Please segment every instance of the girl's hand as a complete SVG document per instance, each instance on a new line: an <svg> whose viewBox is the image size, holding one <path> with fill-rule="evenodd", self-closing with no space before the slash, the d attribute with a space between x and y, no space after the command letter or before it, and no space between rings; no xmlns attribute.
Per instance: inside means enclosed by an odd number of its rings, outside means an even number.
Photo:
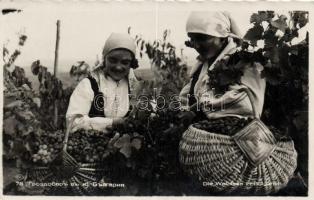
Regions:
<svg viewBox="0 0 314 200"><path fill-rule="evenodd" d="M128 118L125 117L123 118L117 118L113 119L112 127L113 129L117 129L123 127L124 127L125 123L126 125L126 119Z"/></svg>

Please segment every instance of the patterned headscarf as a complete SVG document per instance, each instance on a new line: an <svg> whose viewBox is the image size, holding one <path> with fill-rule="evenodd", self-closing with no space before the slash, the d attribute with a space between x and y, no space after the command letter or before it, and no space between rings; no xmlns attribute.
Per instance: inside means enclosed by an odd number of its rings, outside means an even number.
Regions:
<svg viewBox="0 0 314 200"><path fill-rule="evenodd" d="M196 11L191 13L187 21L186 28L187 33L199 33L222 38L228 37L237 38L241 38L242 35L235 21L233 20L228 12L224 12L204 11Z"/></svg>

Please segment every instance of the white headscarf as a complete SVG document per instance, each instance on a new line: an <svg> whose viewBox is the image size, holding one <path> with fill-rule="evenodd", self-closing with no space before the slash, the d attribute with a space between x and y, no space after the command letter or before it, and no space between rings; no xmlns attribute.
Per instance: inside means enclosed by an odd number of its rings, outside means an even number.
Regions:
<svg viewBox="0 0 314 200"><path fill-rule="evenodd" d="M102 61L96 66L95 66L93 70L95 70L103 66L104 58L108 53L115 49L120 49L120 48L129 50L131 52L136 56L136 48L135 41L130 35L122 33L112 33L108 38L105 43L102 53ZM133 69L130 69L129 77L129 81L132 80L131 82L134 80L138 81L134 73Z"/></svg>
<svg viewBox="0 0 314 200"><path fill-rule="evenodd" d="M233 20L228 12L224 12L204 11L196 11L191 13L187 21L186 28L187 33L199 33L222 38L228 37L239 38L243 37L235 21Z"/></svg>
<svg viewBox="0 0 314 200"><path fill-rule="evenodd" d="M119 33L112 33L106 41L102 54L103 54L103 57L107 55L112 50L121 48L126 49L130 51L134 54L135 57L136 53L136 48L135 41L132 37L127 34Z"/></svg>

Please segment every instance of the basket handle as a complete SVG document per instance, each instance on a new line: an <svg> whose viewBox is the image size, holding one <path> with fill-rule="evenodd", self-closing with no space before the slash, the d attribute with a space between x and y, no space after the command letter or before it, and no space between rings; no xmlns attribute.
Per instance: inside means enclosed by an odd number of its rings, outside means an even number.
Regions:
<svg viewBox="0 0 314 200"><path fill-rule="evenodd" d="M260 118L258 112L257 114L257 109L255 104L254 101L254 97L252 92L249 88L245 87L243 88L242 88L238 91L243 91L247 93L249 99L252 107L253 115L254 119L258 119Z"/></svg>
<svg viewBox="0 0 314 200"><path fill-rule="evenodd" d="M64 140L63 145L63 151L66 151L68 142L69 135L74 123L75 119L83 116L81 114L77 114L75 115L71 118L67 127Z"/></svg>

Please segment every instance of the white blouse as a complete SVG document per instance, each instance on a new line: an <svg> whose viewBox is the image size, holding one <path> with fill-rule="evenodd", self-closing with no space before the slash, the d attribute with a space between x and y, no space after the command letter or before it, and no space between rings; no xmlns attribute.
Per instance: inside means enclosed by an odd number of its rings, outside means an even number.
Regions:
<svg viewBox="0 0 314 200"><path fill-rule="evenodd" d="M105 77L103 73L100 71L93 74L92 75L98 83L99 91L103 93L104 97L104 113L105 117L95 117L91 118L88 116L94 97L94 93L91 87L90 79L84 78L77 86L74 90L71 96L68 108L66 115L67 121L73 116L77 114L83 115L83 117L77 118L75 119L70 132L74 132L79 129L91 129L105 132L106 133L108 132L107 128L112 127L113 119L118 118L124 117L127 113L129 109L129 96L128 83L127 79L123 79L119 81L115 81L109 76Z"/></svg>

